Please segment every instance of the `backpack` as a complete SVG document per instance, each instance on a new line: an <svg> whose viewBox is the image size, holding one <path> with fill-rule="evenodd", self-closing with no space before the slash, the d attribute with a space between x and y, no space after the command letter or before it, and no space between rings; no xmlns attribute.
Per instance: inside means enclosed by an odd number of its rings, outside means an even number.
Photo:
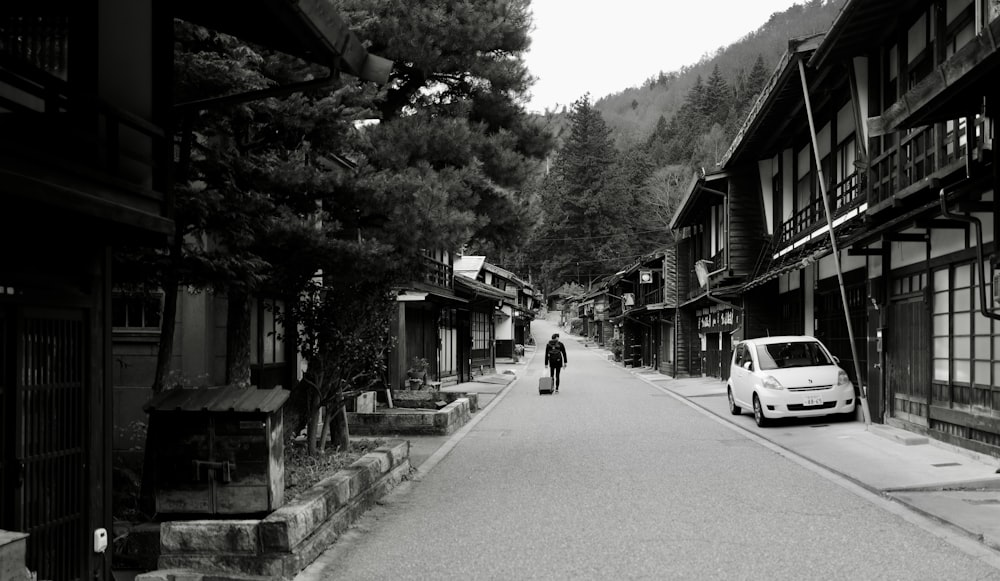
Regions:
<svg viewBox="0 0 1000 581"><path fill-rule="evenodd" d="M553 365L562 366L562 353L559 347L559 344L548 344L547 347L547 359L549 366Z"/></svg>

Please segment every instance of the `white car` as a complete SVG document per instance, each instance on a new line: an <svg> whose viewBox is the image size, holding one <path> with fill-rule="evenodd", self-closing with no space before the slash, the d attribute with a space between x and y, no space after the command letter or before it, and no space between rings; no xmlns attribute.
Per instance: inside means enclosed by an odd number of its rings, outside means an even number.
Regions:
<svg viewBox="0 0 1000 581"><path fill-rule="evenodd" d="M734 347L727 389L730 414L741 415L744 409L752 410L757 426L765 427L774 419L780 418L824 416L834 414L844 417L853 416L856 404L855 389L846 372L839 366L839 362L818 339L810 336L778 336L743 340Z"/></svg>

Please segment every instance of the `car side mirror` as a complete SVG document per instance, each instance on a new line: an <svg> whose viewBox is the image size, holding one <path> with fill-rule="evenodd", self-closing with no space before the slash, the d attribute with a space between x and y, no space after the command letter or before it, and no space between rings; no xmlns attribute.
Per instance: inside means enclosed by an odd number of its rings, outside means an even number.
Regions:
<svg viewBox="0 0 1000 581"><path fill-rule="evenodd" d="M832 356L833 363L839 365L840 361L838 357L836 356Z"/></svg>
<svg viewBox="0 0 1000 581"><path fill-rule="evenodd" d="M747 361L745 362L744 362L742 367L748 371L752 370L753 365L751 361Z"/></svg>

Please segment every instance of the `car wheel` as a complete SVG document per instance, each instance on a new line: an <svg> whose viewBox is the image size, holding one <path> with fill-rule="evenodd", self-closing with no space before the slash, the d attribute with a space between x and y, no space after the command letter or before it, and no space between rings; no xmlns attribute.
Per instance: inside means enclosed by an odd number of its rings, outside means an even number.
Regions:
<svg viewBox="0 0 1000 581"><path fill-rule="evenodd" d="M754 393L753 400L753 412L755 421L758 427L768 427L771 423L764 413L763 407L757 395Z"/></svg>
<svg viewBox="0 0 1000 581"><path fill-rule="evenodd" d="M731 388L727 388L727 394L728 398L729 410L732 415L741 415L742 411L741 407L737 406L735 402Z"/></svg>

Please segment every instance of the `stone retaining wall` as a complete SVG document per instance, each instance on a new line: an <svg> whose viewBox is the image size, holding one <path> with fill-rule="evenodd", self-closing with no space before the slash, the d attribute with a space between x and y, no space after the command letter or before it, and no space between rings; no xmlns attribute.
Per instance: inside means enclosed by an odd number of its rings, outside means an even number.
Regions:
<svg viewBox="0 0 1000 581"><path fill-rule="evenodd" d="M261 578L289 580L317 558L330 544L379 499L398 484L410 473L409 441L393 440L360 458L348 467L321 481L293 501L276 510L263 519L174 521L161 523L159 570L137 576L135 581L170 581L183 578L187 581Z"/></svg>
<svg viewBox="0 0 1000 581"><path fill-rule="evenodd" d="M370 436L375 435L449 435L468 422L470 415L470 404L468 398L461 397L437 411L400 410L396 413L387 412L365 413L348 413L349 430L352 435Z"/></svg>
<svg viewBox="0 0 1000 581"><path fill-rule="evenodd" d="M446 404L451 403L461 398L465 398L469 400L470 413L475 413L479 411L478 400L478 393L429 391L425 390L401 390L393 392L393 406L400 408L435 408L434 403L438 401L444 401Z"/></svg>

